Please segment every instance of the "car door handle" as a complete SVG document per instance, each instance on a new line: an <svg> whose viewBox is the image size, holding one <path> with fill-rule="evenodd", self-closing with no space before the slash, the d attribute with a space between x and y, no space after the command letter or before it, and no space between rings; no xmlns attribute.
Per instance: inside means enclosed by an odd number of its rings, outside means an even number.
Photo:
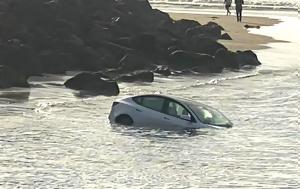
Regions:
<svg viewBox="0 0 300 189"><path fill-rule="evenodd" d="M162 117L166 120L170 120L170 119L166 117Z"/></svg>
<svg viewBox="0 0 300 189"><path fill-rule="evenodd" d="M141 112L143 111L139 109L135 109L137 110L136 111Z"/></svg>

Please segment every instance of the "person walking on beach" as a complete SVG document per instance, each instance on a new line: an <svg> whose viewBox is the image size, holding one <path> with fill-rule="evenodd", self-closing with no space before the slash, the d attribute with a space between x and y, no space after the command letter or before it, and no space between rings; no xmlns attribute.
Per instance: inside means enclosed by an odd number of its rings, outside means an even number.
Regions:
<svg viewBox="0 0 300 189"><path fill-rule="evenodd" d="M237 22L241 22L242 20L242 5L244 4L244 0L235 0L236 10Z"/></svg>
<svg viewBox="0 0 300 189"><path fill-rule="evenodd" d="M232 0L224 0L225 7L227 11L227 16L231 14L230 10L229 10L231 6Z"/></svg>

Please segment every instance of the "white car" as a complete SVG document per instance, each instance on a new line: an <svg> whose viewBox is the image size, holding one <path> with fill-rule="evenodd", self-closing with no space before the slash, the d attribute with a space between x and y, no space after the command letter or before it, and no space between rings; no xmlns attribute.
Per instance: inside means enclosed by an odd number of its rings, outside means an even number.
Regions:
<svg viewBox="0 0 300 189"><path fill-rule="evenodd" d="M232 127L232 122L220 112L204 104L188 100L160 95L153 94L151 95L142 95L130 97L119 100L113 102L112 108L109 117L109 119L112 124L116 124L138 126L148 126L156 128L175 129L194 129L212 127Z"/></svg>

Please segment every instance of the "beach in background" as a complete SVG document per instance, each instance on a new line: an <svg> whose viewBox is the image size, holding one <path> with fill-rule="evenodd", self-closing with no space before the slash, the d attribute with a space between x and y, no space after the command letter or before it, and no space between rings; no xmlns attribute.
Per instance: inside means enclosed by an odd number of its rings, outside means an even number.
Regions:
<svg viewBox="0 0 300 189"><path fill-rule="evenodd" d="M154 7L159 6L159 8L181 8L190 9L188 8L205 9L207 8L212 9L220 9L224 7L224 1L222 0L151 0L148 2L151 2ZM299 2L298 2L294 0L246 0L248 1L244 1L244 9L261 10L270 10L285 11L289 10L290 11L295 11L299 10ZM234 0L232 5L234 6Z"/></svg>

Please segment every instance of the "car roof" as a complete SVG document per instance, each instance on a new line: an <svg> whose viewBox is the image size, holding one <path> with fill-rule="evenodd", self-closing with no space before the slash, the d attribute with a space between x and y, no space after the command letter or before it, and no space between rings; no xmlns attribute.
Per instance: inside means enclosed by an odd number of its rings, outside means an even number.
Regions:
<svg viewBox="0 0 300 189"><path fill-rule="evenodd" d="M198 102L183 98L174 96L172 95L170 95L166 96L168 95L156 94L144 94L142 95L137 95L129 97L129 98L142 97L150 96L155 97L160 97L169 99L180 102L180 103L187 104L192 103L196 103L201 104L199 103Z"/></svg>

